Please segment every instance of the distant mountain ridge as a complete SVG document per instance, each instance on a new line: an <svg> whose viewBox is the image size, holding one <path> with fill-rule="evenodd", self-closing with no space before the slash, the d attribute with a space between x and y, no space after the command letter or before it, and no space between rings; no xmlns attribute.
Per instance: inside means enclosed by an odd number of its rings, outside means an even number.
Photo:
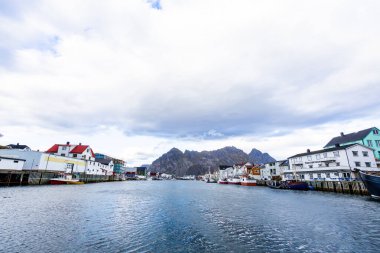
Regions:
<svg viewBox="0 0 380 253"><path fill-rule="evenodd" d="M149 170L159 172L172 174L177 176L190 175L199 175L208 172L209 170L214 171L218 169L219 165L230 165L249 162L255 164L261 164L275 161L276 160L267 153L262 153L260 150L254 149L248 154L235 147L232 146L212 151L204 151L200 152L187 150L183 152L177 148L173 148L152 163Z"/></svg>

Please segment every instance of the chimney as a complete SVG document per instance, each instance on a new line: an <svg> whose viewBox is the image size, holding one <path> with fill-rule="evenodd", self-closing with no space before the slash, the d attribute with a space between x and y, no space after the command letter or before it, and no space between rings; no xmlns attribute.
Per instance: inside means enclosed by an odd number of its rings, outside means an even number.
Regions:
<svg viewBox="0 0 380 253"><path fill-rule="evenodd" d="M344 136L344 132L341 132L340 135L343 136Z"/></svg>
<svg viewBox="0 0 380 253"><path fill-rule="evenodd" d="M310 153L311 152L310 149L307 149L307 153Z"/></svg>
<svg viewBox="0 0 380 253"><path fill-rule="evenodd" d="M70 142L65 143L68 145L70 145Z"/></svg>
<svg viewBox="0 0 380 253"><path fill-rule="evenodd" d="M79 145L80 146L83 144L80 142Z"/></svg>
<svg viewBox="0 0 380 253"><path fill-rule="evenodd" d="M19 146L19 143L17 143L17 146Z"/></svg>

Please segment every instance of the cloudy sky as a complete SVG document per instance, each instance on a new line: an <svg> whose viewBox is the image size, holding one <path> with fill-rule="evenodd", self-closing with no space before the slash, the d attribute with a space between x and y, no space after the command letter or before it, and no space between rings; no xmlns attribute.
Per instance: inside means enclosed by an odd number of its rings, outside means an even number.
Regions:
<svg viewBox="0 0 380 253"><path fill-rule="evenodd" d="M290 0L284 1L228 0L109 0L105 1L19 0L0 0L0 122L1 144L18 143L28 144L32 149L46 150L55 143L89 143L95 151L126 159L130 165L149 163L174 146L182 150L209 150L233 145L248 152L255 147L281 159L310 148L319 149L340 132L351 132L380 125L380 1L374 0L351 1L347 0Z"/></svg>

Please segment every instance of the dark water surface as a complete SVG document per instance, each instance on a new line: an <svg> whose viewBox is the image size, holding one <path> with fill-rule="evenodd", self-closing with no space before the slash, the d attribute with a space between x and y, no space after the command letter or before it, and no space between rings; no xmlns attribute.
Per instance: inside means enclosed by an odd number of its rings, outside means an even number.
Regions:
<svg viewBox="0 0 380 253"><path fill-rule="evenodd" d="M265 187L249 187L213 184L191 181L138 181L79 185L0 188L0 252L7 252L380 252L380 202L364 197L318 192L300 192L270 189Z"/></svg>

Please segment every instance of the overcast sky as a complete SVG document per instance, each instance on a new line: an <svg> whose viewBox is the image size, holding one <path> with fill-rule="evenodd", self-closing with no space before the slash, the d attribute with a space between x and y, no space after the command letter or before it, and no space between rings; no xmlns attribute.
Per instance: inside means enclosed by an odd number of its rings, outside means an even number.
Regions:
<svg viewBox="0 0 380 253"><path fill-rule="evenodd" d="M174 146L182 150L210 150L233 145L248 152L254 147L279 159L310 149L320 149L334 136L380 125L380 1L320 0L261 0L213 0L109 0L105 1L19 0L0 0L0 122L1 144L20 143L29 145L33 149L45 150L56 143L82 143L91 145L94 151L125 159L131 165L149 163Z"/></svg>

